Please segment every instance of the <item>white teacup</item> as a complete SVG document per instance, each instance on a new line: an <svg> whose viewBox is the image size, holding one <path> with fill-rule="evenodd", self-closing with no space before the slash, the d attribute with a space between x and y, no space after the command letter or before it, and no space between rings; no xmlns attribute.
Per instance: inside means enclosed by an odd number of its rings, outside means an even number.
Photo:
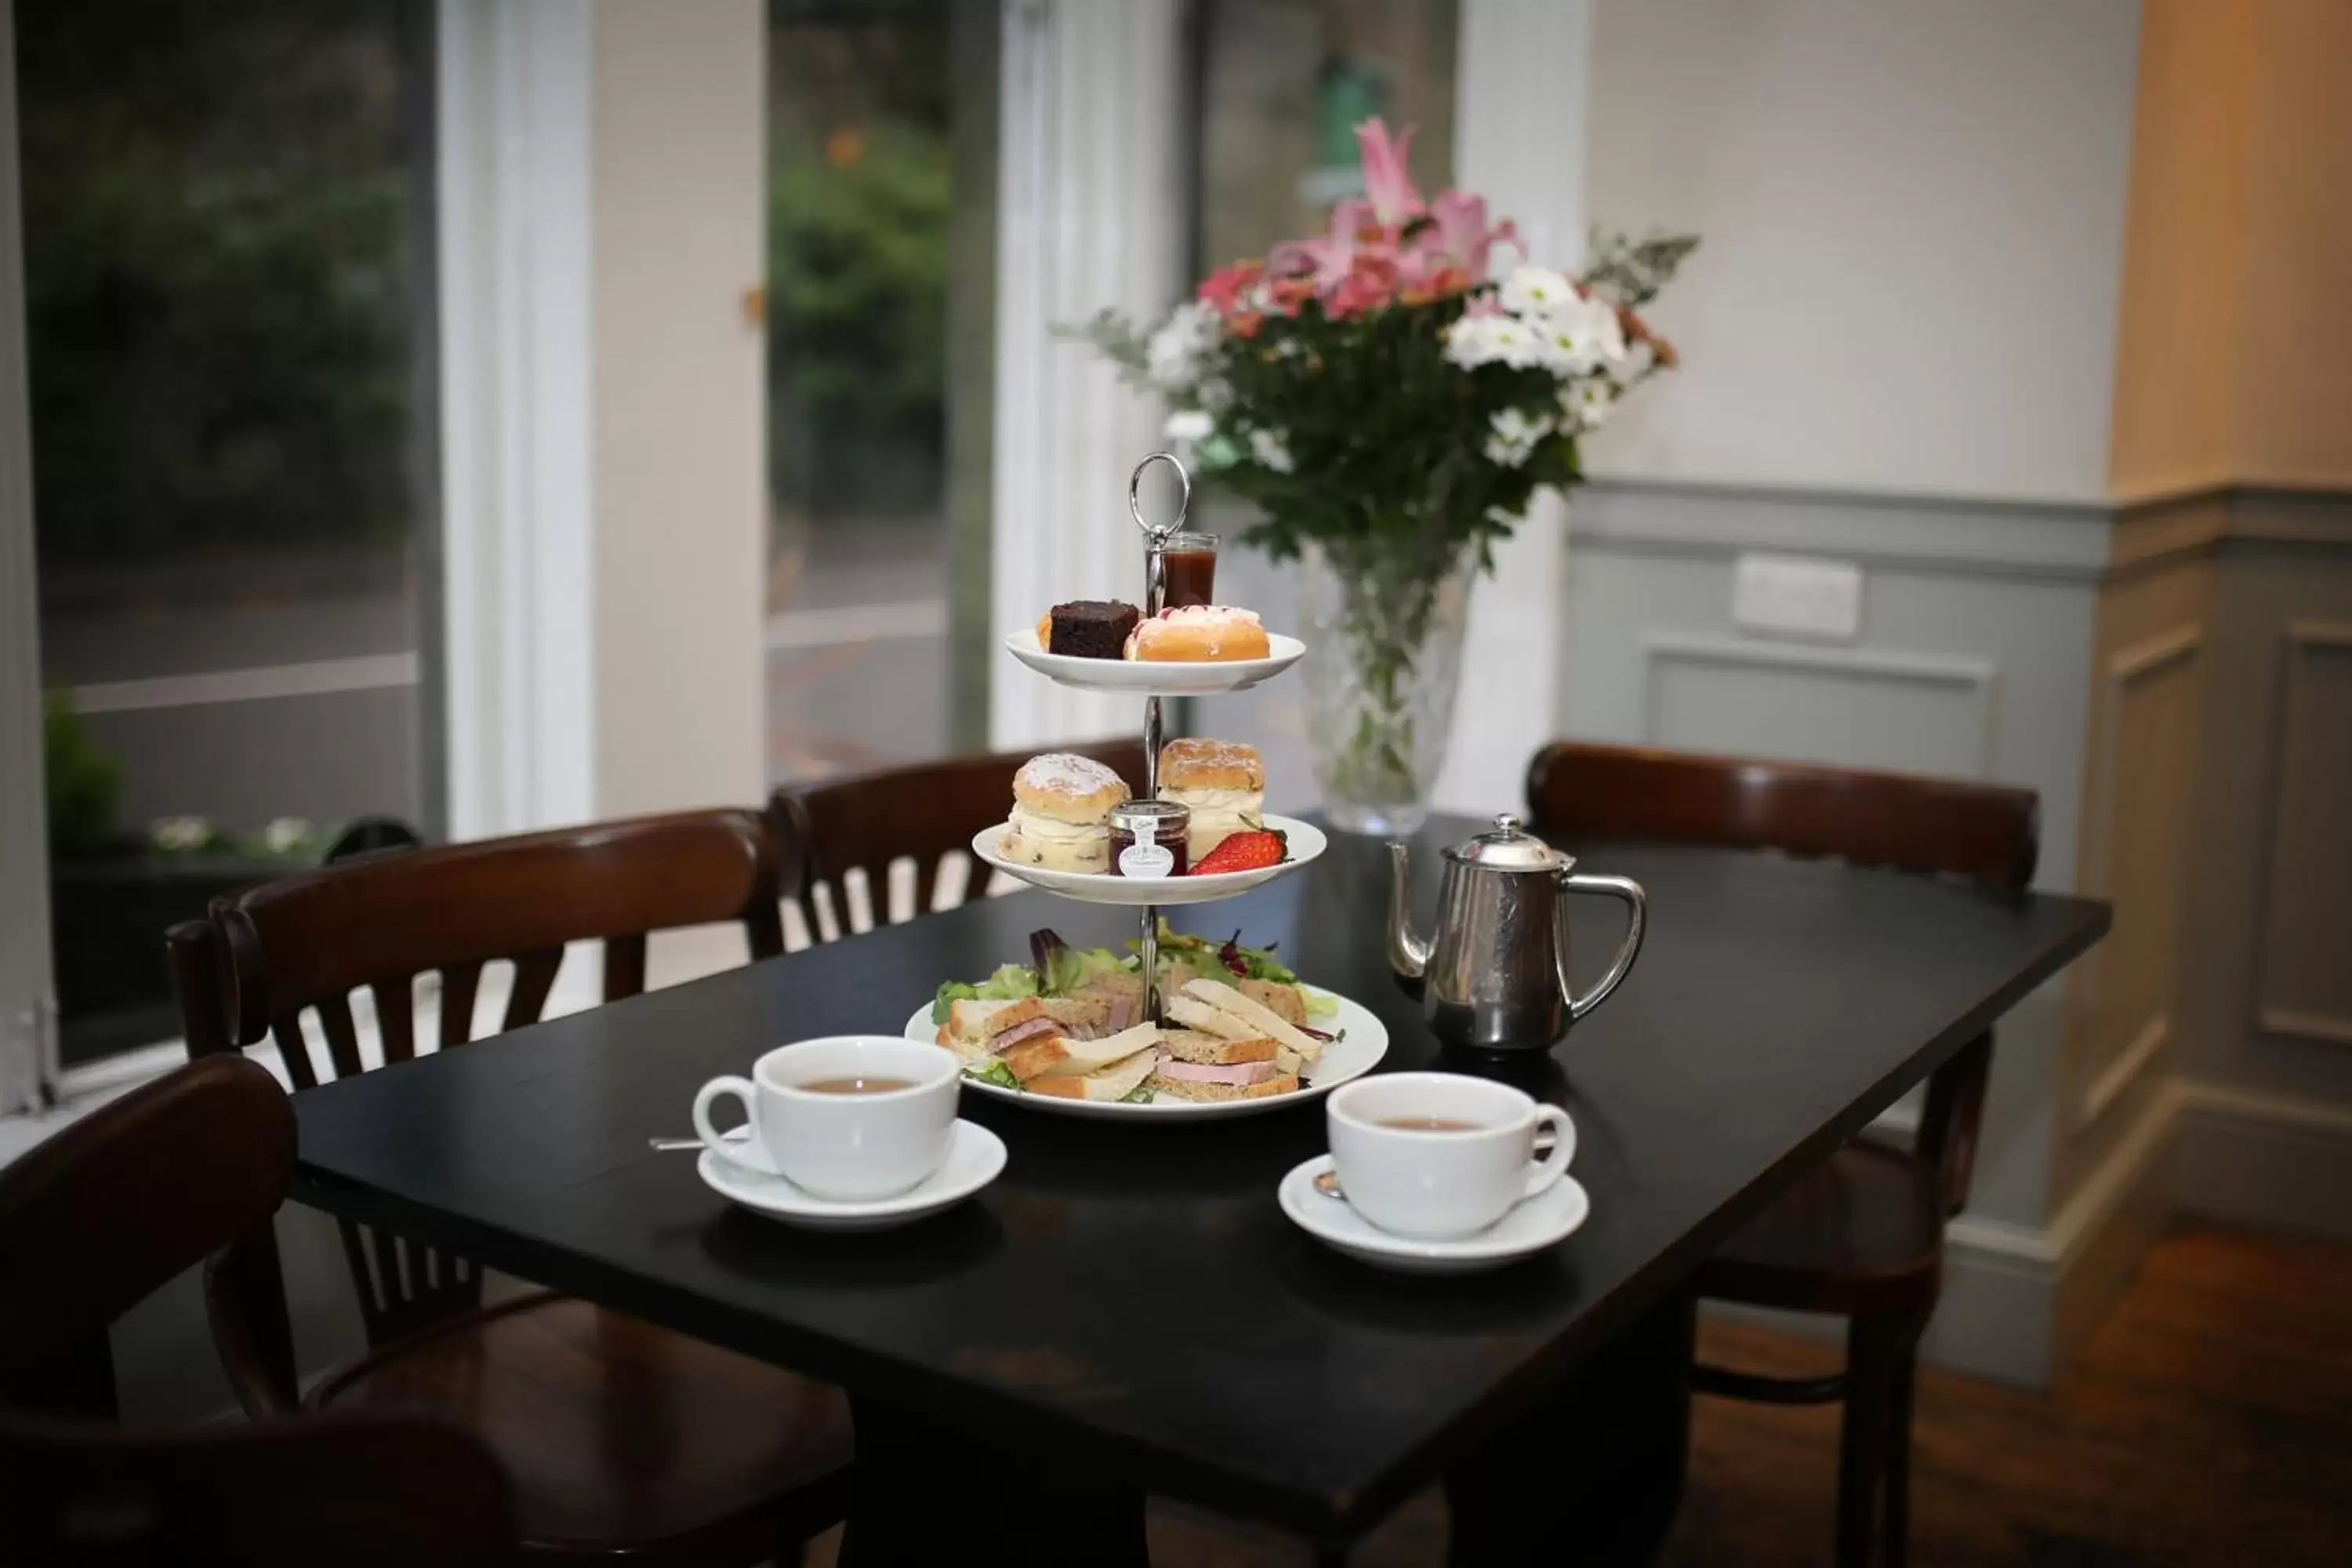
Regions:
<svg viewBox="0 0 2352 1568"><path fill-rule="evenodd" d="M1516 1205L1547 1191L1564 1175L1574 1152L1575 1132L1566 1112L1505 1084L1453 1073L1407 1072L1365 1078L1339 1088L1327 1099L1327 1129L1335 1169L1347 1202L1375 1226L1401 1237L1433 1240L1468 1237L1496 1223ZM1537 1132L1546 1124L1555 1129L1556 1144L1539 1163L1534 1159ZM1393 1124L1402 1121L1467 1123L1466 1130L1425 1130Z"/></svg>
<svg viewBox="0 0 2352 1568"><path fill-rule="evenodd" d="M710 1080L698 1091L692 1111L695 1129L707 1146L729 1159L737 1153L710 1121L713 1103L730 1095L744 1102L754 1137L775 1170L812 1194L841 1201L874 1200L907 1192L938 1171L950 1152L960 1087L960 1067L953 1054L941 1047L887 1036L845 1036L814 1039L777 1047L758 1058L750 1079L730 1076ZM878 1092L835 1092L812 1088L816 1084L901 1079L908 1086Z"/></svg>

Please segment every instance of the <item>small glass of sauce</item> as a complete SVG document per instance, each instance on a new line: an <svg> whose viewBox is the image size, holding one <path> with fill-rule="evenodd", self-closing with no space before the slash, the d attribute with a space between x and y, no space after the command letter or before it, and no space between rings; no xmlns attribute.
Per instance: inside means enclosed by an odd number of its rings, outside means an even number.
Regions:
<svg viewBox="0 0 2352 1568"><path fill-rule="evenodd" d="M1180 608L1214 604L1213 586L1219 537L1213 533L1181 532L1169 536L1164 548L1164 608Z"/></svg>
<svg viewBox="0 0 2352 1568"><path fill-rule="evenodd" d="M1188 868L1189 807L1178 803L1157 800L1138 800L1114 807L1109 817L1109 874L1139 878L1183 876Z"/></svg>

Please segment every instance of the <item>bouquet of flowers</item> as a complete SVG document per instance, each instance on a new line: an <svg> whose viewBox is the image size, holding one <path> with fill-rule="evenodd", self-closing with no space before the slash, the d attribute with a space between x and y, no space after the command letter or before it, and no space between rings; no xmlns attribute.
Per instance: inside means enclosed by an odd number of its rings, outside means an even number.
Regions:
<svg viewBox="0 0 2352 1568"><path fill-rule="evenodd" d="M1513 224L1491 221L1483 197L1452 189L1424 202L1405 171L1412 131L1394 138L1377 119L1357 128L1365 195L1338 203L1328 233L1220 269L1149 331L1107 311L1086 329L1089 341L1171 406L1168 435L1191 445L1204 482L1255 503L1261 515L1242 537L1279 560L1304 557L1327 578L1328 617L1310 605L1309 619L1345 642L1310 662L1310 702L1327 804L1339 825L1388 830L1409 825L1433 776L1450 712L1467 573L1490 567L1493 542L1510 533L1539 485L1570 486L1580 477L1576 443L1635 387L1677 362L1638 314L1698 243L1691 237L1596 237L1580 277L1528 263ZM1495 263L1507 247L1518 257L1498 278Z"/></svg>

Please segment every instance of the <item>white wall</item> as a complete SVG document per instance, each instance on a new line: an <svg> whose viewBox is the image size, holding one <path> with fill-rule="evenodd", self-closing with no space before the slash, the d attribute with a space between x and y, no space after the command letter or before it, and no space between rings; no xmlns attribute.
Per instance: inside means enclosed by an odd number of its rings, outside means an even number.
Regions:
<svg viewBox="0 0 2352 1568"><path fill-rule="evenodd" d="M592 5L586 0L444 0L439 12L441 349L450 830L462 838L637 812L758 800L764 791L761 598L765 545L763 334L744 297L764 279L765 17L758 0Z"/></svg>
<svg viewBox="0 0 2352 1568"><path fill-rule="evenodd" d="M1593 38L1591 205L1598 221L1637 231L1654 226L1699 231L1705 246L1656 314L1688 364L1591 449L1594 472L1620 476L2044 500L2103 500L2136 73L2137 0L1597 0Z"/></svg>
<svg viewBox="0 0 2352 1568"><path fill-rule="evenodd" d="M670 0L597 8L594 79L595 213L593 447L596 558L596 815L759 802L765 795L762 624L768 500L764 461L765 337L744 296L765 282L766 14L759 0Z"/></svg>

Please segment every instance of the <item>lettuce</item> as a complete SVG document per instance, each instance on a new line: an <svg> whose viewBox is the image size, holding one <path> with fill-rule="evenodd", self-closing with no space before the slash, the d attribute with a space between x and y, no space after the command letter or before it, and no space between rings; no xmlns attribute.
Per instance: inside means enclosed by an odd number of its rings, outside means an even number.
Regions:
<svg viewBox="0 0 2352 1568"><path fill-rule="evenodd" d="M1108 948L1076 950L1064 947L1052 953L1043 991L1047 995L1066 994L1107 975L1127 973L1127 961Z"/></svg>
<svg viewBox="0 0 2352 1568"><path fill-rule="evenodd" d="M930 1016L934 1026L944 1026L948 1021L950 1005L957 1000L1013 1000L1039 994L1035 975L1028 967L1014 963L1000 966L989 979L977 984L953 981L942 984L936 994Z"/></svg>
<svg viewBox="0 0 2352 1568"><path fill-rule="evenodd" d="M1121 1103L1151 1103L1154 1099L1154 1091L1146 1086L1140 1085L1121 1098Z"/></svg>
<svg viewBox="0 0 2352 1568"><path fill-rule="evenodd" d="M1015 1090L1024 1090L1024 1086L1005 1063L1000 1059L992 1059L983 1068L966 1068L965 1075L979 1081Z"/></svg>
<svg viewBox="0 0 2352 1568"><path fill-rule="evenodd" d="M1328 1017L1336 1016L1339 1011L1337 996L1301 984L1299 988L1307 1015L1311 1017Z"/></svg>

